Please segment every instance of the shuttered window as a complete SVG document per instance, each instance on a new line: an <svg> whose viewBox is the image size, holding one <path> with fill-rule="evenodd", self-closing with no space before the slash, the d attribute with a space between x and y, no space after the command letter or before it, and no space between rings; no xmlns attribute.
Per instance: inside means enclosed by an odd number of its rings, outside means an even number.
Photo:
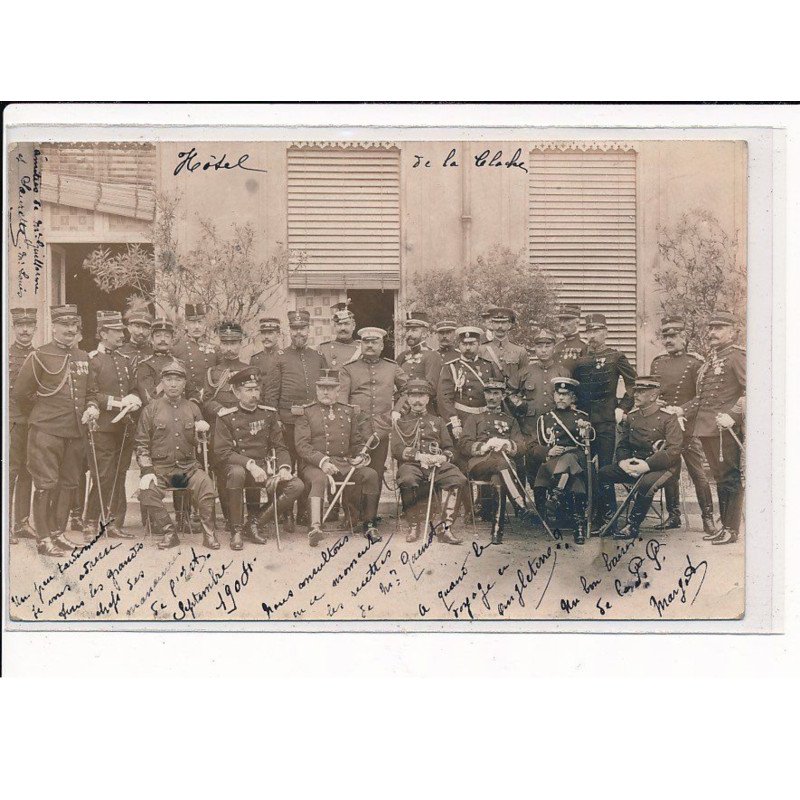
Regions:
<svg viewBox="0 0 800 800"><path fill-rule="evenodd" d="M288 240L290 249L306 254L304 266L289 275L290 288L335 288L398 289L400 284L400 169L399 150L392 146L359 145L344 148L330 142L330 146L292 147L288 150Z"/></svg>
<svg viewBox="0 0 800 800"><path fill-rule="evenodd" d="M576 144L555 144L531 151L529 181L529 260L555 279L560 303L579 303L584 315L589 312L603 312L608 320L608 345L621 350L635 363L636 349L637 270L636 265L636 152L626 145L604 150Z"/></svg>

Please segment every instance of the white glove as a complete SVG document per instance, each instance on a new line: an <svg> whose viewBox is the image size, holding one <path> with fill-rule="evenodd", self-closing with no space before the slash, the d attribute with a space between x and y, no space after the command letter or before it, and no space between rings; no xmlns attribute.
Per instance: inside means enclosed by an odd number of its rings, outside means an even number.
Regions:
<svg viewBox="0 0 800 800"><path fill-rule="evenodd" d="M222 408L221 407L217 413L217 416L223 416L227 413L231 413L231 412L235 411L235 408L226 408Z"/></svg>
<svg viewBox="0 0 800 800"><path fill-rule="evenodd" d="M479 447L479 453L482 455L487 453L491 451L491 447L487 441L486 443L482 443Z"/></svg>
<svg viewBox="0 0 800 800"><path fill-rule="evenodd" d="M257 465L255 461L251 460L247 463L246 467L253 477L256 482L265 482L267 477L266 471L261 467Z"/></svg>
<svg viewBox="0 0 800 800"><path fill-rule="evenodd" d="M157 476L153 473L149 473L141 476L139 484L139 489L142 491L146 490L157 482Z"/></svg>
<svg viewBox="0 0 800 800"><path fill-rule="evenodd" d="M362 466L366 459L364 455L360 454L350 459L350 465L357 468Z"/></svg>
<svg viewBox="0 0 800 800"><path fill-rule="evenodd" d="M726 429L731 428L735 425L735 421L729 414L725 413L721 413L716 416L716 423L719 428L724 428Z"/></svg>
<svg viewBox="0 0 800 800"><path fill-rule="evenodd" d="M627 415L623 409L619 407L615 409L615 417L617 424L621 423L625 419Z"/></svg>
<svg viewBox="0 0 800 800"><path fill-rule="evenodd" d="M548 452L548 456L552 457L556 457L561 455L565 452L565 448L562 446L553 446Z"/></svg>
<svg viewBox="0 0 800 800"><path fill-rule="evenodd" d="M487 444L491 450L497 452L501 450L505 441L498 437L491 437L487 442Z"/></svg>
<svg viewBox="0 0 800 800"><path fill-rule="evenodd" d="M338 474L339 470L336 466L332 461L329 460L324 462L321 466L322 471L327 475L334 476Z"/></svg>
<svg viewBox="0 0 800 800"><path fill-rule="evenodd" d="M141 399L137 395L129 394L122 398L121 403L121 408L130 411L139 409L142 404Z"/></svg>
<svg viewBox="0 0 800 800"><path fill-rule="evenodd" d="M202 420L197 420L194 425L196 433L200 434L201 433L205 433L209 431L210 427L206 421Z"/></svg>
<svg viewBox="0 0 800 800"><path fill-rule="evenodd" d="M650 468L646 461L640 460L631 461L634 462L629 464L628 474L638 477L650 471Z"/></svg>
<svg viewBox="0 0 800 800"><path fill-rule="evenodd" d="M454 422L451 428L453 437L456 439L460 439L461 435L462 435L463 429L460 422Z"/></svg>
<svg viewBox="0 0 800 800"><path fill-rule="evenodd" d="M81 419L82 424L88 425L91 422L96 422L100 415L98 408L93 405L87 407L82 416Z"/></svg>
<svg viewBox="0 0 800 800"><path fill-rule="evenodd" d="M391 419L393 422L397 422L401 418L401 414L398 410L393 410L391 413Z"/></svg>
<svg viewBox="0 0 800 800"><path fill-rule="evenodd" d="M680 406L666 406L661 409L666 413L680 417L685 416L685 410Z"/></svg>
<svg viewBox="0 0 800 800"><path fill-rule="evenodd" d="M279 481L289 481L292 477L292 473L290 467L283 466L278 470L277 477Z"/></svg>

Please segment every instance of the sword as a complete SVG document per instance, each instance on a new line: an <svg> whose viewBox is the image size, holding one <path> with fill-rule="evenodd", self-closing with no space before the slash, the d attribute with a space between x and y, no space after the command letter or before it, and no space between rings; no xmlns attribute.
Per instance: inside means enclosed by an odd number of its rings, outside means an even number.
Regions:
<svg viewBox="0 0 800 800"><path fill-rule="evenodd" d="M281 552L281 544L279 526L279 522L277 506L278 501L277 498L278 481L276 480L273 492L273 502L274 518L276 533L276 538L278 549Z"/></svg>
<svg viewBox="0 0 800 800"><path fill-rule="evenodd" d="M600 530L598 535L601 537L605 536L606 532L614 525L619 517L626 507L631 498L638 489L643 479L644 475L641 475L636 481L628 494L622 503L618 507L607 524Z"/></svg>
<svg viewBox="0 0 800 800"><path fill-rule="evenodd" d="M733 430L732 428L727 428L727 429L739 447L739 449L743 451L744 447L743 443Z"/></svg>
<svg viewBox="0 0 800 800"><path fill-rule="evenodd" d="M504 451L500 451L509 468L512 479L515 483L517 488L521 493L523 499L522 504L526 511L530 513L525 492L518 475L508 456ZM532 507L534 513L552 539L557 542L557 538L534 503Z"/></svg>
<svg viewBox="0 0 800 800"><path fill-rule="evenodd" d="M340 499L346 487L351 484L349 482L355 470L357 465L353 465L347 474L339 489L332 499L320 523L324 524L333 508ZM380 440L377 434L372 433L359 452L358 456L368 456L367 451L375 449L379 445ZM365 464L361 464L363 467Z"/></svg>
<svg viewBox="0 0 800 800"><path fill-rule="evenodd" d="M95 422L91 422L87 425L87 429L91 453L95 471L95 477L97 481L97 487L100 510L100 518L104 535L108 538L108 526L107 517L102 495L102 490L94 437L94 432Z"/></svg>
<svg viewBox="0 0 800 800"><path fill-rule="evenodd" d="M130 420L126 419L120 451L115 469L111 495L109 501L109 512L112 512L113 506L114 498L118 481L119 472L121 465L121 461L125 448L125 444L130 424Z"/></svg>
<svg viewBox="0 0 800 800"><path fill-rule="evenodd" d="M429 478L430 484L427 503L426 514L424 526L426 541L428 536L428 530L430 523L430 517L432 502L436 470L437 469L436 465L432 465Z"/></svg>

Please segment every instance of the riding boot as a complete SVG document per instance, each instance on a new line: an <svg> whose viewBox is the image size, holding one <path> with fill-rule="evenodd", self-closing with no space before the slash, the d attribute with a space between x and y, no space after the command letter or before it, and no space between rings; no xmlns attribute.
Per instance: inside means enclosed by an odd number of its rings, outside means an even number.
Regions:
<svg viewBox="0 0 800 800"><path fill-rule="evenodd" d="M574 538L575 544L580 545L585 544L586 540L586 496L573 493L571 499L571 507L574 532Z"/></svg>
<svg viewBox="0 0 800 800"><path fill-rule="evenodd" d="M546 509L554 519L557 519L563 495L563 490L557 487L551 489L550 496L546 502Z"/></svg>
<svg viewBox="0 0 800 800"><path fill-rule="evenodd" d="M454 520L455 511L458 498L458 489L447 489L442 492L441 502L442 510L442 518L436 534L438 542L454 545L458 545L463 543L463 541L453 536L451 531Z"/></svg>
<svg viewBox="0 0 800 800"><path fill-rule="evenodd" d="M34 528L30 525L30 520L27 516L26 518L17 523L14 532L15 536L20 538L33 539L37 538Z"/></svg>
<svg viewBox="0 0 800 800"><path fill-rule="evenodd" d="M677 508L673 509L668 509L668 513L666 518L663 522L656 526L657 531L658 530L676 529L682 527L681 511Z"/></svg>
<svg viewBox="0 0 800 800"><path fill-rule="evenodd" d="M502 543L504 530L507 496L504 488L499 488L499 496L495 501L495 510L492 522L491 535L491 544L498 545Z"/></svg>
<svg viewBox="0 0 800 800"><path fill-rule="evenodd" d="M40 554L56 557L65 555L64 551L51 540L50 519L51 494L58 490L44 489L35 489L33 493L33 516L38 542L37 549Z"/></svg>
<svg viewBox="0 0 800 800"><path fill-rule="evenodd" d="M323 533L321 520L322 518L322 509L323 497L309 497L308 501L310 508L310 528L308 532L308 542L310 547L316 547L323 538Z"/></svg>
<svg viewBox="0 0 800 800"><path fill-rule="evenodd" d="M406 543L412 543L418 540L420 536L419 526L416 512L418 500L417 493L417 487L401 486L400 490L401 504L405 521L408 526L406 538Z"/></svg>
<svg viewBox="0 0 800 800"><path fill-rule="evenodd" d="M230 546L232 551L239 551L243 549L243 527L241 523L231 523L231 533Z"/></svg>
<svg viewBox="0 0 800 800"><path fill-rule="evenodd" d="M203 501L200 506L199 513L199 519L201 528L203 532L203 546L211 550L216 550L220 549L220 543L216 536L215 522L213 516L214 497Z"/></svg>
<svg viewBox="0 0 800 800"><path fill-rule="evenodd" d="M382 538L378 532L377 527L377 522L379 502L380 498L379 494L362 494L362 504L364 520L364 535L374 543L381 541Z"/></svg>
<svg viewBox="0 0 800 800"><path fill-rule="evenodd" d="M180 545L180 541L178 535L171 520L168 524L164 525L162 531L163 536L162 541L158 542L157 547L162 550L169 549Z"/></svg>
<svg viewBox="0 0 800 800"><path fill-rule="evenodd" d="M634 539L639 536L640 528L653 499L645 493L638 492L633 502L628 518L628 523L621 529L613 533L613 538L623 540Z"/></svg>
<svg viewBox="0 0 800 800"><path fill-rule="evenodd" d="M53 527L50 529L56 533L50 535L56 543L69 551L78 545L66 538L65 532L68 528L71 502L71 491L62 490L58 492L56 503L51 506L52 520Z"/></svg>

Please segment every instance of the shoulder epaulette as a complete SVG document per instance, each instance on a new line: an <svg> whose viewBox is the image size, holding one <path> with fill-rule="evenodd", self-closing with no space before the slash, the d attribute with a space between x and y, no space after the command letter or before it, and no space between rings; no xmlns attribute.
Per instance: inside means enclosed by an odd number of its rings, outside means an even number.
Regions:
<svg viewBox="0 0 800 800"><path fill-rule="evenodd" d="M653 359L653 363L654 363L659 360L663 359L669 355L666 353L662 353L658 355ZM687 354L691 355L693 354L689 353Z"/></svg>
<svg viewBox="0 0 800 800"><path fill-rule="evenodd" d="M687 355L692 357L700 361L705 361L705 359L701 354L694 352L690 351L687 351Z"/></svg>
<svg viewBox="0 0 800 800"><path fill-rule="evenodd" d="M260 405L256 406L260 409L265 410L276 412L277 412L277 409L271 406L258 404Z"/></svg>
<svg viewBox="0 0 800 800"><path fill-rule="evenodd" d="M386 361L390 363L396 364L397 362L394 360L387 357L382 357L382 360Z"/></svg>
<svg viewBox="0 0 800 800"><path fill-rule="evenodd" d="M587 417L589 416L588 413L580 409L575 409L575 411L576 413Z"/></svg>
<svg viewBox="0 0 800 800"><path fill-rule="evenodd" d="M333 343L332 339L331 341L327 341L323 342L318 345L320 347L327 345L332 345Z"/></svg>
<svg viewBox="0 0 800 800"><path fill-rule="evenodd" d="M358 407L354 404L337 401L338 404L341 405L351 408L356 408Z"/></svg>
<svg viewBox="0 0 800 800"><path fill-rule="evenodd" d="M114 352L114 353L119 355L129 360L130 360L131 356L123 352L121 352L120 348L117 348Z"/></svg>
<svg viewBox="0 0 800 800"><path fill-rule="evenodd" d="M233 413L237 410L234 408L222 408L224 409L220 409L217 415L219 417L223 417Z"/></svg>
<svg viewBox="0 0 800 800"><path fill-rule="evenodd" d="M460 356L457 356L448 361L444 361L444 365L447 365L452 364L460 360Z"/></svg>
<svg viewBox="0 0 800 800"><path fill-rule="evenodd" d="M318 404L317 401L314 401L303 405L302 407L304 408L308 408L314 406Z"/></svg>
<svg viewBox="0 0 800 800"><path fill-rule="evenodd" d="M153 353L149 355L144 357L145 358L140 359L138 363L141 364L145 363L152 360L154 358L155 354L156 353Z"/></svg>

